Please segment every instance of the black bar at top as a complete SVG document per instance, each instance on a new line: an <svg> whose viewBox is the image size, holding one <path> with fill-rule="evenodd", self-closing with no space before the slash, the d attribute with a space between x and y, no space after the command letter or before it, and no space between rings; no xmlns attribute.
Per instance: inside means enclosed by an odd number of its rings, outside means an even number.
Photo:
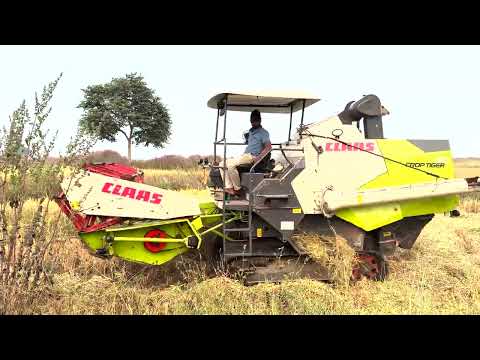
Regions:
<svg viewBox="0 0 480 360"><path fill-rule="evenodd" d="M228 142L225 144L230 145L239 145L237 146L243 145L247 145L244 143L239 143L231 142L233 143ZM279 146L283 144L280 143L271 143L272 146ZM215 143L219 145L221 144L224 144L223 140L220 140Z"/></svg>
<svg viewBox="0 0 480 360"><path fill-rule="evenodd" d="M230 104L227 106L232 107L260 107L258 108L267 107L272 107L283 108L287 108L291 106L292 105L273 105L255 104Z"/></svg>

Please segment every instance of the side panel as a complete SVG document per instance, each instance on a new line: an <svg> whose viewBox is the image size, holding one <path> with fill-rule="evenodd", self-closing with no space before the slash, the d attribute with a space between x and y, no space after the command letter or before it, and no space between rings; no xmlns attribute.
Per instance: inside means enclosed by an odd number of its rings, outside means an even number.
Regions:
<svg viewBox="0 0 480 360"><path fill-rule="evenodd" d="M376 141L383 156L384 156L409 165L410 168L385 159L387 172L362 185L359 189L372 189L409 184L435 182L435 178L424 172L414 169L418 169L449 179L454 178L454 165L447 141L431 140L395 140L384 139ZM446 212L454 209L458 204L458 196L454 195L428 199L414 200L382 205L340 210L336 215L341 218L369 231L401 219L407 217Z"/></svg>
<svg viewBox="0 0 480 360"><path fill-rule="evenodd" d="M261 181L254 191L254 211L258 215L279 232L282 236L283 241L288 241L296 228L305 215L302 213L300 204L292 188L292 182L304 168L304 161L299 161L285 175L278 179L265 179ZM275 199L274 196L278 196L285 197Z"/></svg>
<svg viewBox="0 0 480 360"><path fill-rule="evenodd" d="M364 184L374 179L387 171L384 160L368 153L350 148L332 140L313 137L313 138L304 137L301 142L304 152L305 168L292 182L292 186L305 214L321 214L320 210L315 202L314 194L321 192L328 186L333 186L336 191L354 191ZM333 137L332 133L341 130L340 140L349 143L356 144L356 146L376 153L380 152L377 144L377 140L365 139L363 135L354 125L343 125L338 117L334 117L309 127L310 133Z"/></svg>
<svg viewBox="0 0 480 360"><path fill-rule="evenodd" d="M360 189L370 189L416 183L435 182L435 178L425 172L431 173L444 178L450 179L454 178L454 165L450 150L448 146L448 142L441 142L445 147L440 150L438 140L423 140L419 141L399 140L377 140L378 147L382 155L408 165L411 167L404 166L391 161L385 160L387 172L363 185ZM416 142L423 145L424 150L414 144ZM437 151L428 151L428 149L434 149Z"/></svg>
<svg viewBox="0 0 480 360"><path fill-rule="evenodd" d="M68 199L73 210L89 215L136 218L157 219L167 219L197 215L201 213L198 200L190 196L181 193L139 183L120 179L86 171L81 171L77 176L65 179L61 186Z"/></svg>

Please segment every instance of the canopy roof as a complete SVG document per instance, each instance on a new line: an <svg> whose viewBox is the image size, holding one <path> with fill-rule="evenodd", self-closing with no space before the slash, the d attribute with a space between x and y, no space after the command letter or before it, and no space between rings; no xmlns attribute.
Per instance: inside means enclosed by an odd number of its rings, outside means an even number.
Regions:
<svg viewBox="0 0 480 360"><path fill-rule="evenodd" d="M309 94L298 92L223 92L212 97L207 103L208 107L216 109L221 108L228 95L228 110L250 112L257 109L261 112L268 113L290 113L292 107L293 112L295 112L302 109L303 101L305 99L305 108L319 101L320 99Z"/></svg>

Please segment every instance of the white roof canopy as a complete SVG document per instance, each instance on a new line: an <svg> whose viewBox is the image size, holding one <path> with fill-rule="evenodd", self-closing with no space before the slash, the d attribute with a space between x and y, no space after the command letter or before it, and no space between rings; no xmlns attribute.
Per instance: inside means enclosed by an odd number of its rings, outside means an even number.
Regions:
<svg viewBox="0 0 480 360"><path fill-rule="evenodd" d="M303 104L303 100L305 100L305 108L319 101L320 99L309 94L297 92L225 92L213 96L207 103L208 107L216 109L224 103L228 95L228 110L250 112L256 109L264 113L290 113L291 109L295 112L302 109Z"/></svg>

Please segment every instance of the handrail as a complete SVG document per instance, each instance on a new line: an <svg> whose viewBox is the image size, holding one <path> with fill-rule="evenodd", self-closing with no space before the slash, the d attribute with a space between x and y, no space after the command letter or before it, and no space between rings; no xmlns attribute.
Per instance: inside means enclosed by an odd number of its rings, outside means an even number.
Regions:
<svg viewBox="0 0 480 360"><path fill-rule="evenodd" d="M244 143L232 142L227 142L226 145L230 145L243 146L248 145ZM219 144L224 144L224 140L222 139L221 139L214 143L214 144L221 145ZM271 143L272 146L280 146L284 143Z"/></svg>
<svg viewBox="0 0 480 360"><path fill-rule="evenodd" d="M286 161L288 162L289 166L293 166L292 162L289 160L285 154L284 150L280 144L280 150Z"/></svg>
<svg viewBox="0 0 480 360"><path fill-rule="evenodd" d="M282 153L282 154L290 165L292 165L293 164L289 161L284 152L287 151L302 151L303 153L303 149L287 149L283 148L279 147L281 148L272 148L266 153L258 160L256 161L250 169L249 173L253 173L253 170L265 157L273 151L281 151Z"/></svg>
<svg viewBox="0 0 480 360"><path fill-rule="evenodd" d="M251 167L249 172L252 173L253 173L253 170L265 157L272 152L273 148L271 148L268 152L263 155L260 159L256 161L252 167Z"/></svg>

